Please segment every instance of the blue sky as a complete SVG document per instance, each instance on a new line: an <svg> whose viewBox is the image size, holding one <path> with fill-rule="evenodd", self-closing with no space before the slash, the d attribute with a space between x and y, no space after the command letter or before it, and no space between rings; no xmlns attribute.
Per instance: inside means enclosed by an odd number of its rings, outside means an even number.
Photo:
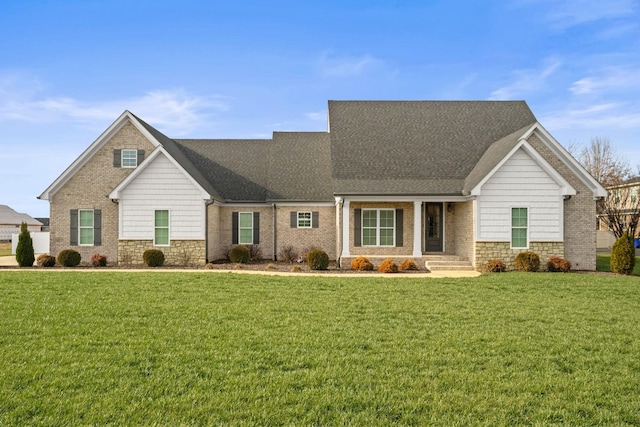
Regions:
<svg viewBox="0 0 640 427"><path fill-rule="evenodd" d="M562 145L588 143L592 137L609 137L616 151L635 168L640 162L640 0L424 0L312 1L19 0L0 3L0 203L34 216L48 216L49 203L35 198L127 108L172 138L269 138L273 130L327 130L327 100L368 99L454 100L525 99L540 122Z"/></svg>

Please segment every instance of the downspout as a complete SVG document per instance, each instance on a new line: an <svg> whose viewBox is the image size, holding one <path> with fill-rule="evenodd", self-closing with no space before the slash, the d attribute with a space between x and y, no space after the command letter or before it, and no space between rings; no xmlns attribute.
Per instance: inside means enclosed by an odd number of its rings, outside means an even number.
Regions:
<svg viewBox="0 0 640 427"><path fill-rule="evenodd" d="M209 219L208 210L208 206L212 205L215 201L212 199L208 199L210 200L205 201L205 263L209 263L209 230L208 217Z"/></svg>
<svg viewBox="0 0 640 427"><path fill-rule="evenodd" d="M277 208L276 203L272 203L273 211L273 257L274 261L277 261Z"/></svg>
<svg viewBox="0 0 640 427"><path fill-rule="evenodd" d="M335 197L336 205L336 258L337 266L341 269L342 244L343 235L342 232L342 225L340 220L340 216L342 212L343 199L340 197Z"/></svg>

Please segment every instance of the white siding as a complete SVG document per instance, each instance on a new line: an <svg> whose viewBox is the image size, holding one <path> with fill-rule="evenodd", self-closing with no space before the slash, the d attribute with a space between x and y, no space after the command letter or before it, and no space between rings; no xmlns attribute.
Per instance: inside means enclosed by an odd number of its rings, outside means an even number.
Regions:
<svg viewBox="0 0 640 427"><path fill-rule="evenodd" d="M481 194L478 198L478 241L511 241L511 207L525 207L529 209L529 241L563 241L562 217L563 219L561 188L523 149L519 149L482 187Z"/></svg>
<svg viewBox="0 0 640 427"><path fill-rule="evenodd" d="M205 203L197 187L164 155L160 154L122 191L120 201L121 228L120 237L124 239L154 239L154 211L158 209L169 209L170 239L205 239Z"/></svg>

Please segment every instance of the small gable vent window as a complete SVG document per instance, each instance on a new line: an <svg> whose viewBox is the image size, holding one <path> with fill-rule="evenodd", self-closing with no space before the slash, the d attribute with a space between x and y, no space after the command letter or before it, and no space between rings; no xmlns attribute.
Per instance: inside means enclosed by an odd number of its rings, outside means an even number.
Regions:
<svg viewBox="0 0 640 427"><path fill-rule="evenodd" d="M114 167L129 168L136 168L144 159L145 150L127 149L115 149L114 152L114 162L113 160Z"/></svg>
<svg viewBox="0 0 640 427"><path fill-rule="evenodd" d="M318 228L319 224L319 212L315 211L291 211L290 224L291 228Z"/></svg>

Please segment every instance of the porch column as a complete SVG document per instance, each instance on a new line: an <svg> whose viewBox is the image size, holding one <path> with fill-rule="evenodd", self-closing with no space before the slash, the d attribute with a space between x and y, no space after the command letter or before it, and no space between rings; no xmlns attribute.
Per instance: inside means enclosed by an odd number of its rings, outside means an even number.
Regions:
<svg viewBox="0 0 640 427"><path fill-rule="evenodd" d="M421 201L414 201L414 216L413 239L413 257L418 258L422 257L422 220L422 205Z"/></svg>
<svg viewBox="0 0 640 427"><path fill-rule="evenodd" d="M349 257L350 255L349 245L350 215L349 213L350 201L345 198L343 201L342 210L342 257Z"/></svg>

